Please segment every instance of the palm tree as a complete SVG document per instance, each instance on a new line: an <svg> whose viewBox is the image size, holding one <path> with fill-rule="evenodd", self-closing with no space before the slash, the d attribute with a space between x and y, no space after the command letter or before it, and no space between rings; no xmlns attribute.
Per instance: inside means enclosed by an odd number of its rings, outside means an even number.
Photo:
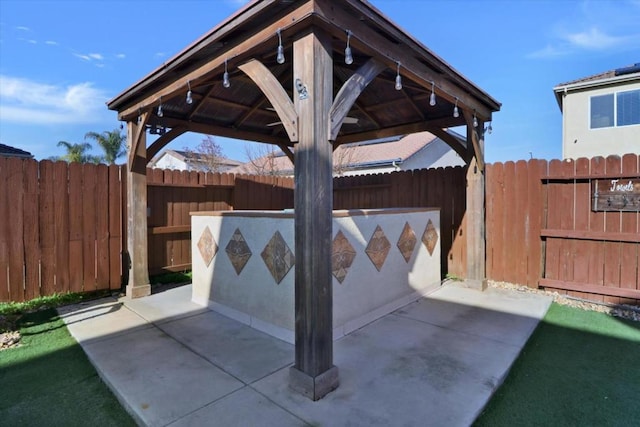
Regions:
<svg viewBox="0 0 640 427"><path fill-rule="evenodd" d="M116 160L126 154L126 147L123 147L126 141L126 136L122 134L120 129L116 129L112 131L105 131L101 133L93 132L89 132L85 134L85 139L90 139L95 141L101 148L104 152L103 160L109 164L114 164Z"/></svg>
<svg viewBox="0 0 640 427"><path fill-rule="evenodd" d="M92 148L91 144L87 143L71 143L64 141L59 141L57 145L59 147L64 147L67 151L66 155L60 156L60 159L69 162L75 162L86 163L91 162L96 163L96 160L100 160L92 155L85 153Z"/></svg>

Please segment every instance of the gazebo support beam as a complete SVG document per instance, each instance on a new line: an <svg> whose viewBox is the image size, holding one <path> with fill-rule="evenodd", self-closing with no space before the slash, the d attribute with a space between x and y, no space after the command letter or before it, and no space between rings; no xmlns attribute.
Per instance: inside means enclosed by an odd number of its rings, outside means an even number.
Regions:
<svg viewBox="0 0 640 427"><path fill-rule="evenodd" d="M126 287L126 295L131 298L136 298L150 295L151 291L148 273L147 238L147 186L146 167L147 163L146 148L146 134L144 130L146 122L146 114L141 121L128 121L127 126L127 136L129 148L127 187L127 216L128 236L127 240L129 268L128 283Z"/></svg>
<svg viewBox="0 0 640 427"><path fill-rule="evenodd" d="M298 39L293 43L294 84L298 78L304 88L294 89L294 96L299 126L299 141L295 150L295 299L295 364L290 370L289 387L316 401L339 386L338 369L333 364L333 306L331 260L332 238L332 146L329 141L328 128L329 111L332 104L332 79L333 71L331 38L326 34L312 31Z"/></svg>
<svg viewBox="0 0 640 427"><path fill-rule="evenodd" d="M484 157L484 143L482 132L478 134L477 130L473 127L472 120L467 120L467 149L470 160L466 175L467 186L466 197L466 230L467 264L466 285L476 289L485 290L487 286L486 272L485 241L485 210L484 206L485 194ZM483 122L479 120L478 129L483 129ZM465 118L470 118L466 113Z"/></svg>

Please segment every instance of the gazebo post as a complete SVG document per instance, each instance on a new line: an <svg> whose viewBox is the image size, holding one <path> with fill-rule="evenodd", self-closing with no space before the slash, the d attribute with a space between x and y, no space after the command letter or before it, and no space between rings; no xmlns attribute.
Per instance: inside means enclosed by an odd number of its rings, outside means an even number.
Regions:
<svg viewBox="0 0 640 427"><path fill-rule="evenodd" d="M331 259L332 237L332 145L329 141L328 116L332 104L333 72L331 39L327 34L314 30L293 42L294 86L293 96L298 118L299 141L295 150L295 252L296 256L295 273L295 364L290 370L290 387L316 401L339 386L338 369L333 364L333 309Z"/></svg>
<svg viewBox="0 0 640 427"><path fill-rule="evenodd" d="M471 160L468 165L466 176L467 185L466 194L466 229L467 263L466 283L470 287L482 290L486 289L487 285L485 263L486 265L485 248L485 186L484 163L484 143L483 130L484 125L480 120L477 127L478 131L472 126L471 120L467 120L467 149L471 151L470 156Z"/></svg>
<svg viewBox="0 0 640 427"><path fill-rule="evenodd" d="M123 266L129 269L128 282L126 289L126 295L131 298L136 298L150 295L151 291L148 274L147 219L146 135L145 123L148 116L146 113L143 120L137 121L128 121L127 126L127 139L129 150L127 173L127 227L128 265Z"/></svg>

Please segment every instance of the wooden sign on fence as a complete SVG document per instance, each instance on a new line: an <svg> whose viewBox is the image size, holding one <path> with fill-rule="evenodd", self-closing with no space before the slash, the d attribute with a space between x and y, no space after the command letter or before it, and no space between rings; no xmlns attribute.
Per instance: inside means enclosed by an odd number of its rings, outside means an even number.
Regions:
<svg viewBox="0 0 640 427"><path fill-rule="evenodd" d="M594 179L592 182L592 211L630 211L635 212L640 211L640 178L628 179L630 178L618 178L614 179Z"/></svg>

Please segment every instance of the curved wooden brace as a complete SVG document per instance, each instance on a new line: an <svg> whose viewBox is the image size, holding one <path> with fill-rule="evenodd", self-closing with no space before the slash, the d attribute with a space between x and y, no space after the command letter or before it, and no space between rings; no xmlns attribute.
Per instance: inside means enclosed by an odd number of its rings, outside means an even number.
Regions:
<svg viewBox="0 0 640 427"><path fill-rule="evenodd" d="M454 150L467 164L470 163L469 152L467 148L467 144L460 141L454 136L450 134L445 130L435 127L437 128L429 128L428 131L436 136L442 140Z"/></svg>
<svg viewBox="0 0 640 427"><path fill-rule="evenodd" d="M147 163L149 163L158 152L170 142L179 136L187 132L187 129L182 127L177 127L172 129L154 141L147 149Z"/></svg>
<svg viewBox="0 0 640 427"><path fill-rule="evenodd" d="M298 142L298 116L293 103L280 83L267 67L266 68L259 60L253 59L237 67L242 71L258 86L267 98L277 113L288 135L291 142Z"/></svg>
<svg viewBox="0 0 640 427"><path fill-rule="evenodd" d="M345 82L336 96L329 112L329 141L336 141L338 133L349 111L357 99L371 81L387 67L385 65L373 58L371 58L364 64Z"/></svg>
<svg viewBox="0 0 640 427"><path fill-rule="evenodd" d="M140 115L139 120L135 125L132 140L128 141L129 145L128 162L128 167L131 168L138 152L140 145L142 139L145 134L146 123L147 123L150 116L150 112L145 112ZM146 149L146 145L144 148Z"/></svg>
<svg viewBox="0 0 640 427"><path fill-rule="evenodd" d="M462 111L464 117L467 124L468 129L471 129L471 141L476 162L480 171L483 172L484 170L484 153L480 144L479 139L479 135L477 131L473 125L473 118L472 113L466 110ZM469 144L469 141L466 143Z"/></svg>

